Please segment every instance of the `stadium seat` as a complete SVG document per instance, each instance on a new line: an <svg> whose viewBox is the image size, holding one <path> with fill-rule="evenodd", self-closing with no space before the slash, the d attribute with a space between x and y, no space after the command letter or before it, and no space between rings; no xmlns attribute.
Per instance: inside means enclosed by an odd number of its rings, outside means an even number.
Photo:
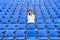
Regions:
<svg viewBox="0 0 60 40"><path fill-rule="evenodd" d="M56 39L57 40L58 39L58 35L57 30L53 30L55 31L49 31L49 38L52 39Z"/></svg>
<svg viewBox="0 0 60 40"><path fill-rule="evenodd" d="M60 24L57 25L57 30L60 31Z"/></svg>
<svg viewBox="0 0 60 40"><path fill-rule="evenodd" d="M16 29L15 25L16 27L16 24L9 24L8 26L8 30L14 32Z"/></svg>
<svg viewBox="0 0 60 40"><path fill-rule="evenodd" d="M3 17L6 19L10 19L11 16L7 15Z"/></svg>
<svg viewBox="0 0 60 40"><path fill-rule="evenodd" d="M60 24L60 19L54 19L54 23L55 25Z"/></svg>
<svg viewBox="0 0 60 40"><path fill-rule="evenodd" d="M45 23L48 24L52 24L52 20L50 19L45 19Z"/></svg>
<svg viewBox="0 0 60 40"><path fill-rule="evenodd" d="M9 19L2 19L2 24L8 24Z"/></svg>
<svg viewBox="0 0 60 40"><path fill-rule="evenodd" d="M50 31L56 30L55 29L53 24L49 24L48 26L47 24L47 30Z"/></svg>
<svg viewBox="0 0 60 40"><path fill-rule="evenodd" d="M5 13L4 12L0 12L0 15L5 15Z"/></svg>
<svg viewBox="0 0 60 40"><path fill-rule="evenodd" d="M0 15L0 19L2 19L3 15Z"/></svg>
<svg viewBox="0 0 60 40"><path fill-rule="evenodd" d="M34 24L28 24L28 30L33 30L34 32L35 29Z"/></svg>
<svg viewBox="0 0 60 40"><path fill-rule="evenodd" d="M4 32L5 30L6 32L6 24L0 24L0 31Z"/></svg>
<svg viewBox="0 0 60 40"><path fill-rule="evenodd" d="M24 31L17 31L16 35L16 39L21 39L19 40L25 39L25 36Z"/></svg>
<svg viewBox="0 0 60 40"><path fill-rule="evenodd" d="M16 24L17 23L17 19L11 19L10 22L10 24Z"/></svg>
<svg viewBox="0 0 60 40"><path fill-rule="evenodd" d="M44 24L37 24L38 31L41 30L45 30Z"/></svg>
<svg viewBox="0 0 60 40"><path fill-rule="evenodd" d="M27 34L27 40L35 40L36 38L36 36L35 31L28 31Z"/></svg>
<svg viewBox="0 0 60 40"><path fill-rule="evenodd" d="M26 24L18 24L18 30L25 31L26 30L25 25Z"/></svg>
<svg viewBox="0 0 60 40"><path fill-rule="evenodd" d="M36 24L43 24L43 20L41 19L36 19Z"/></svg>
<svg viewBox="0 0 60 40"><path fill-rule="evenodd" d="M46 40L47 38L47 34L45 30L41 30L39 31L38 32L38 39L42 40L45 39Z"/></svg>
<svg viewBox="0 0 60 40"><path fill-rule="evenodd" d="M26 24L26 20L24 19L20 19L19 25L20 24Z"/></svg>
<svg viewBox="0 0 60 40"><path fill-rule="evenodd" d="M18 19L19 15L17 16L18 15L13 15L12 19L13 18L14 19Z"/></svg>
<svg viewBox="0 0 60 40"><path fill-rule="evenodd" d="M5 36L4 40L5 39L13 39L14 37L14 35L12 31L6 31Z"/></svg>

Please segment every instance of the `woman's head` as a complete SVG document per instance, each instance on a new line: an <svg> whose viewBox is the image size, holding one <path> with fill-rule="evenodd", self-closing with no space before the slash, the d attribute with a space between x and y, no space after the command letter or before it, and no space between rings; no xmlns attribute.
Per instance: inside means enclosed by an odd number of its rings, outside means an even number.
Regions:
<svg viewBox="0 0 60 40"><path fill-rule="evenodd" d="M32 10L30 10L28 12L30 16L32 14Z"/></svg>

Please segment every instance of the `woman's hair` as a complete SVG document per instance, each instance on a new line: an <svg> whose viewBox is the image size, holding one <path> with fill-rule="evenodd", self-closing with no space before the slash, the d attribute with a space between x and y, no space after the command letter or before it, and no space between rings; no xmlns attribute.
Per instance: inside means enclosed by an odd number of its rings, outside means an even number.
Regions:
<svg viewBox="0 0 60 40"><path fill-rule="evenodd" d="M29 8L28 12L31 11L32 12L31 8L30 10Z"/></svg>
<svg viewBox="0 0 60 40"><path fill-rule="evenodd" d="M28 12L31 11L31 12L33 11L29 9ZM30 14L29 13L29 15L30 15Z"/></svg>

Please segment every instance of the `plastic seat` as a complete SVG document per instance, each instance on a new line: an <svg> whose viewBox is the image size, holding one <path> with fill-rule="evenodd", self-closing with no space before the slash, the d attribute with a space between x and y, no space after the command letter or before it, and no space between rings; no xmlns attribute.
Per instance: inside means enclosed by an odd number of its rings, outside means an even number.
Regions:
<svg viewBox="0 0 60 40"><path fill-rule="evenodd" d="M20 24L26 24L26 20L24 19L20 19L19 25Z"/></svg>
<svg viewBox="0 0 60 40"><path fill-rule="evenodd" d="M37 24L38 31L39 30L45 30L44 25L42 24Z"/></svg>
<svg viewBox="0 0 60 40"><path fill-rule="evenodd" d="M54 23L55 25L60 24L60 20L58 19L54 19Z"/></svg>
<svg viewBox="0 0 60 40"><path fill-rule="evenodd" d="M40 40L44 39L47 39L47 34L45 30L44 31L40 30L39 32L38 30L38 39L42 39Z"/></svg>
<svg viewBox="0 0 60 40"><path fill-rule="evenodd" d="M0 12L0 15L5 15L5 13L4 12Z"/></svg>
<svg viewBox="0 0 60 40"><path fill-rule="evenodd" d="M27 40L35 40L36 38L36 36L35 31L28 31L27 34Z"/></svg>
<svg viewBox="0 0 60 40"><path fill-rule="evenodd" d="M15 25L16 27L16 24L9 24L8 26L8 30L14 32L16 29Z"/></svg>
<svg viewBox="0 0 60 40"><path fill-rule="evenodd" d="M55 31L49 31L49 38L52 39L58 39L58 34L57 30L53 30Z"/></svg>
<svg viewBox="0 0 60 40"><path fill-rule="evenodd" d="M57 14L60 18L60 10L58 10Z"/></svg>
<svg viewBox="0 0 60 40"><path fill-rule="evenodd" d="M7 15L3 17L6 19L10 19L11 16Z"/></svg>
<svg viewBox="0 0 60 40"><path fill-rule="evenodd" d="M26 15L23 15L19 18L23 19L26 19Z"/></svg>
<svg viewBox="0 0 60 40"><path fill-rule="evenodd" d="M45 19L45 23L48 24L52 24L52 20L50 19Z"/></svg>
<svg viewBox="0 0 60 40"><path fill-rule="evenodd" d="M18 30L25 31L26 29L25 28L25 24L19 24L18 26Z"/></svg>
<svg viewBox="0 0 60 40"><path fill-rule="evenodd" d="M0 6L0 13L2 10L2 6Z"/></svg>
<svg viewBox="0 0 60 40"><path fill-rule="evenodd" d="M8 24L9 19L2 19L2 24Z"/></svg>
<svg viewBox="0 0 60 40"><path fill-rule="evenodd" d="M12 12L7 12L6 11L7 15L11 16L12 14Z"/></svg>
<svg viewBox="0 0 60 40"><path fill-rule="evenodd" d="M19 15L19 12L14 12L14 15Z"/></svg>
<svg viewBox="0 0 60 40"><path fill-rule="evenodd" d="M3 15L0 15L0 19L2 19Z"/></svg>
<svg viewBox="0 0 60 40"><path fill-rule="evenodd" d="M5 39L13 39L14 37L14 35L12 31L6 31L5 36L4 40Z"/></svg>
<svg viewBox="0 0 60 40"><path fill-rule="evenodd" d="M60 31L60 24L57 24L57 30Z"/></svg>
<svg viewBox="0 0 60 40"><path fill-rule="evenodd" d="M25 13L27 13L25 9L24 12L23 11L20 18L22 19L26 19L27 14Z"/></svg>
<svg viewBox="0 0 60 40"><path fill-rule="evenodd" d="M36 19L36 23L39 24L43 24L43 20L41 19Z"/></svg>
<svg viewBox="0 0 60 40"><path fill-rule="evenodd" d="M11 19L10 24L16 24L17 23L17 19Z"/></svg>
<svg viewBox="0 0 60 40"><path fill-rule="evenodd" d="M42 19L41 15L39 14L41 13L37 14L38 12L36 14L36 19Z"/></svg>
<svg viewBox="0 0 60 40"><path fill-rule="evenodd" d="M4 32L5 30L6 32L6 26L5 28L6 24L0 24L0 31Z"/></svg>
<svg viewBox="0 0 60 40"><path fill-rule="evenodd" d="M28 24L28 30L33 30L34 32L35 28L34 24Z"/></svg>
<svg viewBox="0 0 60 40"><path fill-rule="evenodd" d="M16 39L21 39L19 40L24 39L25 39L25 36L24 31L17 31L16 35Z"/></svg>
<svg viewBox="0 0 60 40"><path fill-rule="evenodd" d="M52 24L48 24L47 26L47 30L50 31L55 30L54 27L54 25Z"/></svg>
<svg viewBox="0 0 60 40"><path fill-rule="evenodd" d="M49 15L45 14L47 15L44 15L44 19L50 19Z"/></svg>
<svg viewBox="0 0 60 40"><path fill-rule="evenodd" d="M55 15L52 15L52 19L57 19L58 18L57 15L53 14Z"/></svg>
<svg viewBox="0 0 60 40"><path fill-rule="evenodd" d="M13 18L14 19L18 19L18 16L20 15L13 15L12 19Z"/></svg>

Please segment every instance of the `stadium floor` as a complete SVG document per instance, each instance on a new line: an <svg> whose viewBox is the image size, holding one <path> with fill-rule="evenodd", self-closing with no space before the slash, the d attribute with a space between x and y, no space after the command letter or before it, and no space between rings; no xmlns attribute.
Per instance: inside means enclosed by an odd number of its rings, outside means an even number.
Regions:
<svg viewBox="0 0 60 40"><path fill-rule="evenodd" d="M60 40L60 0L0 0L0 40ZM30 23L31 24L27 24L27 14L29 9L31 9L35 15L35 23L34 24Z"/></svg>

